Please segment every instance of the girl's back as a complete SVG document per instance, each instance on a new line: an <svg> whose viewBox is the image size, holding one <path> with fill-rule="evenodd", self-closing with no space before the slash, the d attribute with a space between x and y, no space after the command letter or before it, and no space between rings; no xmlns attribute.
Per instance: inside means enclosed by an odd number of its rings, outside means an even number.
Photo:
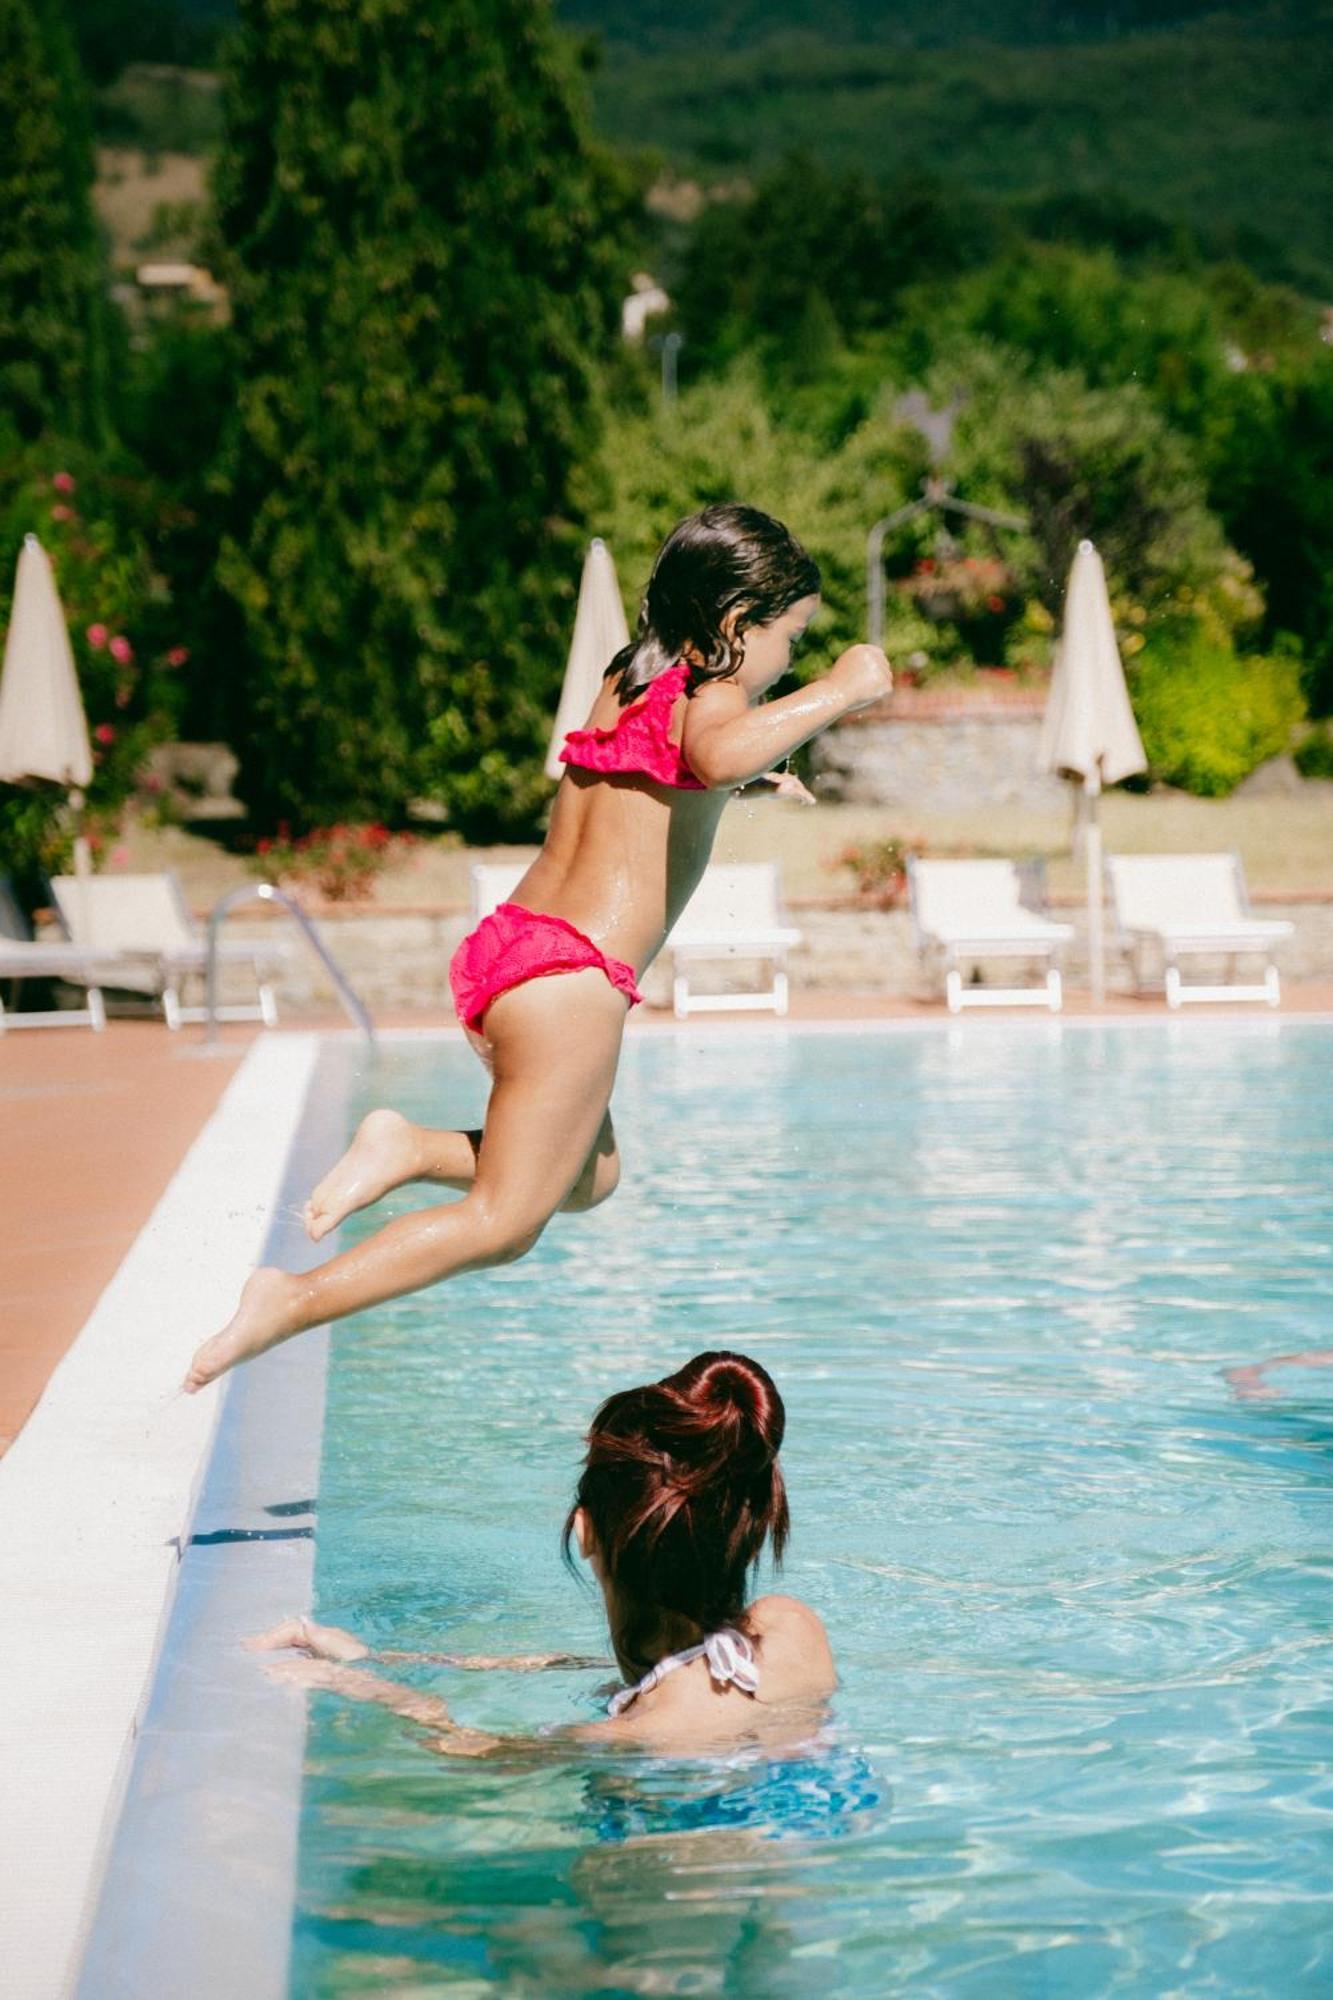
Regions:
<svg viewBox="0 0 1333 2000"><path fill-rule="evenodd" d="M667 784L642 770L599 770L571 764L557 791L544 848L510 899L522 906L559 916L600 941L605 949L641 970L658 948L702 876L730 789L695 789ZM600 691L585 731L611 733L638 704L621 702L609 680ZM665 736L673 748L681 744L689 701L682 693L664 713Z"/></svg>

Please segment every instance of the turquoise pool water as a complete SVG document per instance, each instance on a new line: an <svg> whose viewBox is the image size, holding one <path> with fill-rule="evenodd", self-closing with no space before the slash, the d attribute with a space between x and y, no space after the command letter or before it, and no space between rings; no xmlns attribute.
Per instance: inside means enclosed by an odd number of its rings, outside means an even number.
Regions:
<svg viewBox="0 0 1333 2000"><path fill-rule="evenodd" d="M411 1648L601 1650L597 1601L561 1568L556 1545L587 1418L602 1395L723 1343L751 1350L771 1368L787 1400L794 1535L784 1584L818 1606L843 1674L830 1740L806 1768L708 1764L691 1771L576 1762L527 1772L439 1761L387 1714L316 1697L310 1739L294 1967L295 1994L882 1996L1326 1995L1333 1991L1333 1645L1333 1373L1293 1374L1273 1404L1237 1404L1221 1366L1333 1340L1333 1035L1320 1026L1206 1022L1123 1029L991 1024L879 1035L709 1032L632 1039L616 1097L628 1173L617 1197L590 1218L560 1218L525 1262L371 1314L334 1336L318 1530L318 1613L387 1645ZM448 1695L461 1718L511 1729L588 1715L602 1675L478 1676L427 1667L412 1677ZM485 1081L465 1049L400 1043L357 1088L434 1123L473 1121Z"/></svg>

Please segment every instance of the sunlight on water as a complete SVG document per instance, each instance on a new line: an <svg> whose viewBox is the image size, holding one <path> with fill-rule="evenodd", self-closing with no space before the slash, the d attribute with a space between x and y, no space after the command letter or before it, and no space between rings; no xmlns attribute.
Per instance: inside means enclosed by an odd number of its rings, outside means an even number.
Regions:
<svg viewBox="0 0 1333 2000"><path fill-rule="evenodd" d="M586 1759L525 1771L439 1761L387 1714L316 1699L310 1745L295 1961L296 1994L865 1996L1326 1995L1333 1991L1333 1647L1329 1643L1333 1374L1293 1374L1273 1404L1236 1404L1221 1366L1333 1340L1333 1042L1323 1029L1261 1022L1079 1031L996 1025L888 1036L699 1033L631 1041L616 1096L627 1179L593 1217L558 1219L531 1258L372 1314L335 1334L318 1537L318 1613L388 1646L466 1650L605 1649L594 1596L560 1567L557 1545L587 1419L599 1398L718 1344L748 1348L771 1368L786 1398L794 1536L784 1581L825 1616L843 1677L829 1739L812 1759L650 1767ZM418 1667L462 1719L512 1730L593 1715L605 1673L479 1676ZM358 1108L389 1101L432 1124L475 1122L485 1081L465 1049L398 1045L358 1082Z"/></svg>

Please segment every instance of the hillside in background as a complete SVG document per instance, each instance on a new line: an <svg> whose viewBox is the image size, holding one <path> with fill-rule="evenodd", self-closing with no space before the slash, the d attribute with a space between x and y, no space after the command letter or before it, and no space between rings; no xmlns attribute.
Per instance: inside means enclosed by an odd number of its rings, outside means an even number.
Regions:
<svg viewBox="0 0 1333 2000"><path fill-rule="evenodd" d="M1326 0L1246 0L1220 8L1217 0L555 0L557 14L571 25L597 31L609 45L644 53L705 48L735 51L790 34L805 34L829 44L936 47L983 44L1027 45L1111 41L1147 31L1179 28L1207 17L1299 31L1328 12ZM215 7L220 0L177 0L182 7Z"/></svg>
<svg viewBox="0 0 1333 2000"><path fill-rule="evenodd" d="M1240 255L1263 272L1327 297L1333 290L1333 117L1333 20L1332 15L1294 33L1288 21L1226 19L1106 41L1050 46L921 49L839 46L826 39L787 40L699 59L697 48L644 54L610 43L593 85L600 126L615 142L657 148L670 167L708 183L751 175L798 146L839 169L857 168L877 180L923 175L991 196L1084 195L1185 225L1212 255Z"/></svg>
<svg viewBox="0 0 1333 2000"><path fill-rule="evenodd" d="M1238 257L1319 297L1333 297L1333 2L1282 0L1217 10L1203 0L893 0L554 0L558 18L589 41L592 93L600 129L614 142L655 155L667 174L712 186L750 179L798 146L835 169L857 168L880 182L919 176L1002 200L1084 197L1085 212L1135 210L1187 228L1208 255ZM209 151L216 137L216 100L153 77L115 85L117 63L208 63L236 13L235 0L67 0L87 62L104 90L99 122L103 140L169 151Z"/></svg>

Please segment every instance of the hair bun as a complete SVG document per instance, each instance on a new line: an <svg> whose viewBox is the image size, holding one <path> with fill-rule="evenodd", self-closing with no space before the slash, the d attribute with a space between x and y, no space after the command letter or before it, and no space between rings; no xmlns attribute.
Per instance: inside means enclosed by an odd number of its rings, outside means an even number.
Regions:
<svg viewBox="0 0 1333 2000"><path fill-rule="evenodd" d="M711 1442L715 1438L719 1456L756 1457L769 1462L778 1454L785 1426L785 1414L779 1392L765 1368L748 1356L721 1349L700 1354L662 1384L682 1398L705 1424Z"/></svg>
<svg viewBox="0 0 1333 2000"><path fill-rule="evenodd" d="M717 1354L700 1382L698 1400L704 1404L730 1406L742 1412L752 1421L758 1421L763 1403L763 1388L742 1357Z"/></svg>

